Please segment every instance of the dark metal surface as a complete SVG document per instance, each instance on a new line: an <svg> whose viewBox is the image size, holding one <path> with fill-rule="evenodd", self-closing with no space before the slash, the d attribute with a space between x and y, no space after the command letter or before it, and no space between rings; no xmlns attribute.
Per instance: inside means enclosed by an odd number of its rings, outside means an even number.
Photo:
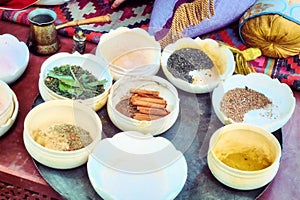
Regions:
<svg viewBox="0 0 300 200"><path fill-rule="evenodd" d="M266 187L248 191L243 191L232 189L222 184L214 178L208 167L206 157L210 135L223 125L214 113L211 104L211 94L201 94L195 95L178 90L180 99L180 112L177 120L171 128L159 136L167 138L173 143L175 147L183 153L186 159L188 166L188 175L187 180L182 190L176 199L200 200L211 199L237 199L254 199L262 193ZM101 199L94 190L88 178L86 164L77 168L69 170L58 170L47 167L35 161L36 166L43 177L54 189L66 199L70 200ZM121 131L113 125L108 116L105 106L98 113L103 125L103 138L110 137ZM282 145L282 138L281 129L274 134ZM39 95L33 105L33 107L43 101Z"/></svg>

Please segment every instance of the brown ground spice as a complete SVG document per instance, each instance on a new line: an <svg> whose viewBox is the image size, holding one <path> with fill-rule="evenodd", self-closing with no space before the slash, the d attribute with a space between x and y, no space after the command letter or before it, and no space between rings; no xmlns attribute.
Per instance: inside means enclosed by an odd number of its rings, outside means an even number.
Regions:
<svg viewBox="0 0 300 200"><path fill-rule="evenodd" d="M268 105L273 103L265 96L265 95L247 87L243 88L237 88L227 91L223 97L220 104L220 109L223 114L229 118L230 118L236 122L242 122L244 118L244 116L248 111L265 108Z"/></svg>

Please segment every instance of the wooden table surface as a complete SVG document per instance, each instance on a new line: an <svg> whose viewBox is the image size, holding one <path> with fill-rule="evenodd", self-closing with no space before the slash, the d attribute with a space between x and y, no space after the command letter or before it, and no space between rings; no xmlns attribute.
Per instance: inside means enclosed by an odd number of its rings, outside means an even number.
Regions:
<svg viewBox="0 0 300 200"><path fill-rule="evenodd" d="M20 104L18 116L13 126L5 135L0 138L0 199L6 199L18 196L18 198L25 199L29 196L38 197L41 199L62 199L60 195L52 189L41 176L36 168L32 159L25 149L22 136L23 134L23 126L24 120L38 94L38 80L40 68L44 60L50 56L37 56L31 53L28 66L21 78L14 83L10 85L17 97ZM282 128L283 134L283 149L281 162L279 171L275 178L271 183L267 190L258 199L282 200L280 199L298 199L300 196L300 192L299 188L300 182L300 128L297 127L300 123L300 91L293 91L297 101L296 109L292 117L286 125ZM0 21L0 34L10 33L22 41L26 42L29 32L29 27L5 21ZM72 39L59 36L61 43L61 47L60 52L71 52L72 44ZM97 44L87 43L86 53L93 53Z"/></svg>

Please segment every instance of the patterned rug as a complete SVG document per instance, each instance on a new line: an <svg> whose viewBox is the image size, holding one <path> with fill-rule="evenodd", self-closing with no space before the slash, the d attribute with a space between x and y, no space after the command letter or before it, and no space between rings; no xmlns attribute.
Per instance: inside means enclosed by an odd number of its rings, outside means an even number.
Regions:
<svg viewBox="0 0 300 200"><path fill-rule="evenodd" d="M147 0L141 0L137 1L133 0L129 0L119 8L114 10L110 8L109 0L72 0L67 3L56 6L44 6L46 8L54 10L57 14L56 24L61 24L69 21L78 20L109 14L111 18L111 22L107 23L101 23L85 25L81 25L80 28L85 32L88 41L98 43L100 38L103 33L107 33L110 29L114 29L122 26L131 28L138 27L148 30L151 13L153 8L153 1ZM300 90L300 59L299 55L282 59L276 59L263 56L249 62L249 65L253 67L257 72L267 74L273 78L277 78L280 82L288 84L293 89ZM210 38L221 41L232 47L238 48L240 50L245 50L247 47L242 42L238 34L238 21L226 27L200 37L203 38ZM0 10L0 18L3 20L29 25L27 18L28 13L33 10L43 6L33 6L22 10ZM75 31L78 27L69 27L59 30L59 33L66 36L73 36Z"/></svg>
<svg viewBox="0 0 300 200"><path fill-rule="evenodd" d="M55 11L57 15L57 19L54 24L60 24L71 21L85 19L103 15L109 14L112 22L104 23L99 23L86 25L82 25L79 27L69 27L59 30L58 32L63 35L68 36L73 36L75 31L75 30L79 28L83 30L87 37L87 40L93 42L97 43L99 40L102 34L107 32L111 29L123 26L131 28L139 27L147 30L153 5L153 1L146 0L132 1L130 0L126 2L126 5L123 5L117 9L111 9L110 7L111 5L108 0L72 0L68 2L61 5L53 6L32 6L22 10L0 10L0 16L2 20L11 21L18 23L29 25L29 22L27 18L28 13L33 10L39 8L47 8Z"/></svg>

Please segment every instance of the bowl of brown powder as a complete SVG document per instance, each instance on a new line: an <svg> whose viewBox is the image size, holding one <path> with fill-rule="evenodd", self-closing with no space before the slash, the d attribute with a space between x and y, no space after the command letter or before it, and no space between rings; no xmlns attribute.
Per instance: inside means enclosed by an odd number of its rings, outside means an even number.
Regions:
<svg viewBox="0 0 300 200"><path fill-rule="evenodd" d="M292 91L288 85L281 83L276 79L273 79L267 75L259 73L252 73L245 76L237 74L232 76L215 88L212 94L212 103L215 113L223 124L238 123L247 123L261 127L268 131L273 132L280 128L288 121L295 109L295 99Z"/></svg>

